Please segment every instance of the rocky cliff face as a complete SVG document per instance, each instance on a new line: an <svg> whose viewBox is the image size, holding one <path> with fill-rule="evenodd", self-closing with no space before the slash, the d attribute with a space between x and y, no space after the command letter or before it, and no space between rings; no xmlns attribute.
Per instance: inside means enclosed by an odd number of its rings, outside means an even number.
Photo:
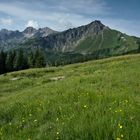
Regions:
<svg viewBox="0 0 140 140"><path fill-rule="evenodd" d="M32 27L28 27L22 32L20 33L23 34L24 37L27 38L33 37L37 32L38 31L34 28Z"/></svg>
<svg viewBox="0 0 140 140"><path fill-rule="evenodd" d="M52 34L57 33L57 32L47 27L43 28L39 28L39 30L35 33L34 37L47 37L47 36Z"/></svg>
<svg viewBox="0 0 140 140"><path fill-rule="evenodd" d="M127 35L115 30L113 30L108 27L104 25L99 21L95 21L90 23L90 24L76 28L70 29L63 32L47 35L49 36L38 38L32 41L27 41L27 45L31 47L40 47L44 48L47 52L49 51L65 53L67 52L85 54L83 55L91 54L95 54L98 58L98 56L105 57L103 56L118 55L123 54L134 51L138 49L138 44L135 42L137 42L135 38Z"/></svg>
<svg viewBox="0 0 140 140"><path fill-rule="evenodd" d="M85 39L85 38L89 36L94 36L92 37L99 35L97 34L101 34L104 29L107 26L105 26L99 21L95 21L87 25L72 29L70 29L66 31L59 33L50 35L44 38L44 44L43 48L44 47L47 49L51 49L59 51L64 51L62 52L68 51L72 51L75 46L81 41Z"/></svg>

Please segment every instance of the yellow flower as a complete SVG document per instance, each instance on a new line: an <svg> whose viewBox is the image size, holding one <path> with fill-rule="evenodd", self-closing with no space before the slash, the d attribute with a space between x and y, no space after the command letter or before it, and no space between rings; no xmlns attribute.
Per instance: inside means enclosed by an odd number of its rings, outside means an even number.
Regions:
<svg viewBox="0 0 140 140"><path fill-rule="evenodd" d="M59 132L57 132L57 135L59 135Z"/></svg>
<svg viewBox="0 0 140 140"><path fill-rule="evenodd" d="M128 100L125 100L126 103L128 103Z"/></svg>
<svg viewBox="0 0 140 140"><path fill-rule="evenodd" d="M37 120L34 120L34 122L37 122Z"/></svg>
<svg viewBox="0 0 140 140"><path fill-rule="evenodd" d="M122 129L122 125L120 125L120 129Z"/></svg>
<svg viewBox="0 0 140 140"><path fill-rule="evenodd" d="M123 138L124 137L121 133L121 137Z"/></svg>
<svg viewBox="0 0 140 140"><path fill-rule="evenodd" d="M30 118L32 115L33 114L29 114Z"/></svg>
<svg viewBox="0 0 140 140"><path fill-rule="evenodd" d="M25 121L23 118L22 122L24 123Z"/></svg>
<svg viewBox="0 0 140 140"><path fill-rule="evenodd" d="M118 127L121 129L124 127L120 124L118 124Z"/></svg>
<svg viewBox="0 0 140 140"><path fill-rule="evenodd" d="M87 105L84 105L84 108L87 108Z"/></svg>
<svg viewBox="0 0 140 140"><path fill-rule="evenodd" d="M119 138L115 139L118 140L122 140Z"/></svg>

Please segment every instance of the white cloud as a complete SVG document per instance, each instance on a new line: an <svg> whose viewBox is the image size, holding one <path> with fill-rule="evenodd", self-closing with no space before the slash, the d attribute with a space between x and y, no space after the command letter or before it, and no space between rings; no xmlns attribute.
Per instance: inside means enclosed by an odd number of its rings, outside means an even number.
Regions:
<svg viewBox="0 0 140 140"><path fill-rule="evenodd" d="M1 18L0 21L1 24L6 25L12 25L13 21L11 18Z"/></svg>
<svg viewBox="0 0 140 140"><path fill-rule="evenodd" d="M85 24L87 24L92 21L96 19L102 20L103 24L107 25L112 28L116 29L129 34L134 35L140 36L140 20L133 21L121 19L117 19L117 17L112 16L113 12L110 12L111 10L109 6L106 2L105 0L68 0L70 1L62 0L41 0L43 1L37 0L31 0L34 6L30 6L27 0L21 1L14 0L10 3L6 2L2 1L4 2L0 2L0 12L4 13L5 14L9 16L7 17L12 17L17 24L11 25L16 29L18 25L21 31L26 23L25 25L27 26L25 27L30 26L37 28L39 27L37 21L39 21L39 25L44 27L47 26L55 30L61 31L70 28L79 26ZM12 20L8 19L7 20L3 19L3 21L1 18L0 23L3 29L4 22L6 27L7 23L8 25L12 24ZM26 25L27 21L29 22ZM35 20L30 20L33 19Z"/></svg>
<svg viewBox="0 0 140 140"><path fill-rule="evenodd" d="M38 5L38 8L29 7L28 3L19 2L7 3L0 3L0 11L11 16L18 18L18 20L24 20L35 19L40 21L45 20L43 21L47 20L47 23L51 21L52 22L59 23L57 22L61 19L59 18L60 16L63 21L68 20L67 18L67 17L71 17L69 20L73 25L73 19L75 20L74 18L78 16L77 21L78 23L79 17L84 20L83 21L87 20L87 14L92 15L92 17L96 15L104 15L107 13L107 9L105 3L101 1L105 1L103 0L87 0L89 1L83 0L72 0L68 1L64 0L60 0L59 2L55 0L48 0L48 6L46 6L46 4L42 2L41 1ZM35 5L37 1L35 1L34 4ZM51 2L53 1L54 2L53 5ZM66 15L69 14L69 16ZM50 2L51 4L49 4ZM42 8L39 8L40 7Z"/></svg>
<svg viewBox="0 0 140 140"><path fill-rule="evenodd" d="M74 13L70 13L63 11L55 11L54 9L52 10L46 9L48 10L43 11L39 9L34 10L32 9L27 9L26 7L22 7L21 5L12 4L4 3L0 3L0 11L4 13L14 17L16 19L24 21L22 22L28 21L28 24L27 22L26 27L28 26L32 26L36 25L32 23L35 23L29 19L34 19L35 21L39 21L39 24L45 26L47 26L54 29L55 30L61 31L69 28L75 26L73 27L80 26L78 25L89 23L87 22L91 21L90 19L80 14ZM30 24L29 22L30 20ZM37 23L36 24L37 26Z"/></svg>
<svg viewBox="0 0 140 140"><path fill-rule="evenodd" d="M27 24L26 23L26 27L32 27L38 29L39 27L38 22L34 20L29 20Z"/></svg>
<svg viewBox="0 0 140 140"><path fill-rule="evenodd" d="M107 5L106 4L104 0L70 0L68 1L64 0L60 0L60 2L58 2L59 8L60 6L59 10L60 8L63 12L67 12L81 14L96 15L104 15L109 14L108 10L109 10Z"/></svg>

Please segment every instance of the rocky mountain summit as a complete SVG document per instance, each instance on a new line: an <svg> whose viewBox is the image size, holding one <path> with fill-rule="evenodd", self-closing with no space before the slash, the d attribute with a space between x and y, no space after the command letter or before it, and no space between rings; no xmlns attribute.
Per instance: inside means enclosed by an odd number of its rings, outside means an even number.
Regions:
<svg viewBox="0 0 140 140"><path fill-rule="evenodd" d="M0 47L6 49L7 47L7 49L15 47L20 44L23 43L29 39L33 38L44 37L49 36L47 35L55 33L57 32L47 27L46 28L42 28L38 29L38 30L32 27L28 27L23 31L21 32L17 30L18 31L13 31L5 29L0 30Z"/></svg>
<svg viewBox="0 0 140 140"><path fill-rule="evenodd" d="M91 36L93 37L102 34L103 30L107 28L107 27L100 22L101 21L96 20L96 21L89 23L91 24L85 25L80 27L67 30L63 32L57 34L53 34L45 37L43 38L45 42L44 45L45 48L52 48L53 50L57 50L65 52L66 51L72 51L75 47L77 45L83 40L88 37Z"/></svg>

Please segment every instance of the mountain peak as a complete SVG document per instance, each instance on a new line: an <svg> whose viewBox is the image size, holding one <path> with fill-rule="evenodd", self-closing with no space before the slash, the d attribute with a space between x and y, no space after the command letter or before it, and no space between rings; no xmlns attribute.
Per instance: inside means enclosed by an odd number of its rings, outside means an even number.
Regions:
<svg viewBox="0 0 140 140"><path fill-rule="evenodd" d="M37 30L35 28L31 27L27 27L23 32L27 34L32 34L36 32Z"/></svg>
<svg viewBox="0 0 140 140"><path fill-rule="evenodd" d="M98 26L102 27L100 26L105 27L104 23L103 25L102 22L99 20L94 20L96 21L92 21L89 25L91 25L91 26L93 25L96 26L94 25Z"/></svg>
<svg viewBox="0 0 140 140"><path fill-rule="evenodd" d="M45 28L39 28L38 32L37 32L36 36L43 37L45 37L49 35L50 34L56 33L57 32L47 27L43 27Z"/></svg>
<svg viewBox="0 0 140 140"><path fill-rule="evenodd" d="M87 28L88 32L89 33L93 35L93 34L96 35L102 32L106 26L105 25L100 22L102 21L96 20L92 22L87 25L84 26Z"/></svg>
<svg viewBox="0 0 140 140"><path fill-rule="evenodd" d="M0 32L2 33L6 33L6 34L10 32L9 30L5 29L1 29Z"/></svg>

